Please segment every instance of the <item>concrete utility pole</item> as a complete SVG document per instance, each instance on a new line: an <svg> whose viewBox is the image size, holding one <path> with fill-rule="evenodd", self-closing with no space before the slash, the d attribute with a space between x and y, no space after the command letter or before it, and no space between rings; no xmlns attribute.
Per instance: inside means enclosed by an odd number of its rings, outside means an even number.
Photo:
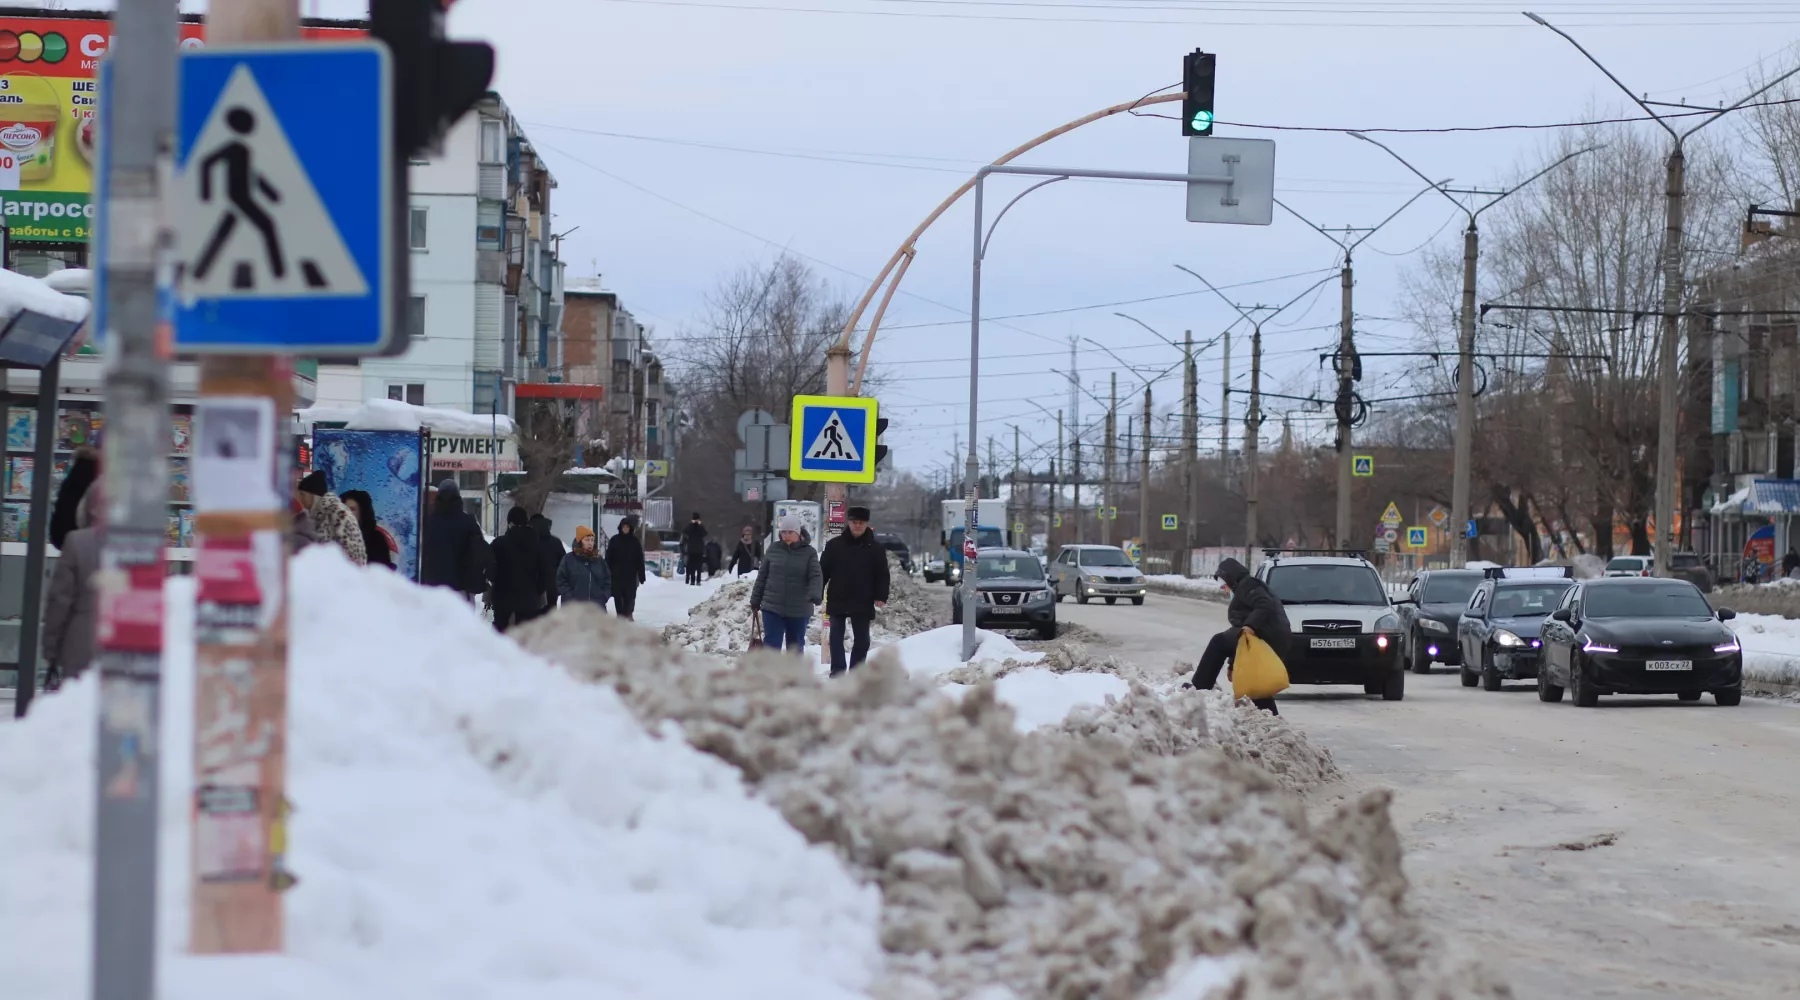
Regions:
<svg viewBox="0 0 1800 1000"><path fill-rule="evenodd" d="M1067 462L1063 457L1064 451L1064 414L1060 409L1057 413L1057 448L1056 457L1052 463L1052 479L1050 531L1054 534L1060 506L1060 485L1056 471L1056 462ZM1078 504L1078 486L1076 499Z"/></svg>
<svg viewBox="0 0 1800 1000"><path fill-rule="evenodd" d="M1013 425L1013 458L1009 496L1009 510L1015 523L1026 522L1026 531L1030 531L1028 512L1029 508L1029 499L1021 506L1019 498L1020 442L1020 431L1017 425ZM1028 548L1030 540L1026 539L1019 547ZM1015 544L1020 541L1015 538ZM1007 531L1011 530L1009 524Z"/></svg>
<svg viewBox="0 0 1800 1000"><path fill-rule="evenodd" d="M161 592L164 587L169 445L168 362L157 350L159 286L171 274L174 237L163 201L174 166L179 19L175 0L123 0L114 18L111 69L116 103L107 109L109 199L100 205L108 255L94 265L105 270L107 329L97 332L106 339L104 468L102 526L102 575L131 581L131 589ZM159 620L153 630L129 642L123 628L98 629L100 696L97 731L91 992L92 1000L153 1000L156 984L163 638ZM119 597L101 597L100 619L119 625Z"/></svg>
<svg viewBox="0 0 1800 1000"><path fill-rule="evenodd" d="M1652 546L1654 576L1666 576L1675 542L1677 419L1677 405L1679 392L1678 341L1684 282L1685 141L1702 129L1767 92L1800 71L1798 66L1704 119L1685 132L1677 132L1651 105L1678 108L1689 114L1699 109L1643 100L1571 36L1535 13L1523 12L1529 19L1563 37L1661 126L1674 142L1666 164L1665 193L1665 230L1662 254L1663 305L1659 349L1659 411L1655 501Z"/></svg>
<svg viewBox="0 0 1800 1000"><path fill-rule="evenodd" d="M1141 446L1139 480L1139 541L1143 553L1147 557L1150 547L1150 499L1152 392L1151 385L1145 384L1141 431Z"/></svg>
<svg viewBox="0 0 1800 1000"><path fill-rule="evenodd" d="M1070 514L1074 522L1074 544L1081 544L1083 540L1082 522L1081 483L1083 471L1081 451L1081 415L1077 360L1077 338L1071 337L1070 344L1069 391L1073 454L1073 492Z"/></svg>
<svg viewBox="0 0 1800 1000"><path fill-rule="evenodd" d="M1183 553L1174 569L1185 576L1189 570L1189 554L1195 546L1195 537L1198 502L1197 490L1198 474L1198 434L1199 422L1198 399L1198 371L1194 355L1192 334L1190 330L1184 332L1185 371L1184 376L1183 479Z"/></svg>
<svg viewBox="0 0 1800 1000"><path fill-rule="evenodd" d="M1246 532L1245 565L1252 566L1259 535L1258 511L1259 497L1259 442L1262 419L1260 388L1262 349L1260 326L1255 326L1252 336L1252 357L1250 398L1245 420L1245 440L1244 451L1246 463L1244 493L1246 505Z"/></svg>
<svg viewBox="0 0 1800 1000"><path fill-rule="evenodd" d="M1117 502L1115 467L1117 431L1117 374L1113 371L1110 375L1110 402L1105 416L1103 461L1104 471L1104 483L1101 504L1101 518L1100 527L1102 544L1112 544L1112 520L1106 516L1108 507L1116 510Z"/></svg>
<svg viewBox="0 0 1800 1000"><path fill-rule="evenodd" d="M1231 419L1230 395L1231 367L1231 333L1229 327L1223 334L1223 356L1221 372L1220 474L1220 488L1229 488L1230 454L1229 443Z"/></svg>
<svg viewBox="0 0 1800 1000"><path fill-rule="evenodd" d="M284 943L282 895L292 879L281 867L286 811L285 778L290 604L284 582L261 598L276 605L247 642L235 620L209 620L206 600L201 602L196 623L195 728L197 733L242 733L222 749L223 756L241 755L257 778L249 789L208 791L215 778L206 759L221 752L195 754L194 848L190 884L190 949L198 955L280 952ZM204 423L208 409L230 400L257 399L271 410L274 440L265 441L280 486L291 489L291 452L282 445L293 406L292 357L221 355L202 359L196 423ZM208 42L213 45L300 41L300 18L295 0L238 0L213 6L208 18ZM201 511L196 522L202 545L249 546L262 532L284 538L289 522L281 496L271 490L269 510ZM241 860L215 857L205 846L234 832L245 818L246 796L261 848L259 879L223 878L208 868L244 870ZM285 545L267 551L268 580L287 580ZM248 744L250 732L263 732L267 748L255 751Z"/></svg>
<svg viewBox="0 0 1800 1000"><path fill-rule="evenodd" d="M1471 210L1456 200L1451 191L1436 189L1467 215L1468 222L1464 237L1462 302L1459 319L1457 395L1457 414L1454 438L1452 501L1448 523L1452 534L1451 566L1463 566L1468 558L1466 524L1473 515L1471 497L1473 423L1475 419L1474 400L1474 350L1477 316L1477 265L1479 254L1478 216L1508 197L1573 159L1600 147L1587 147L1566 155L1514 187L1498 193L1479 208ZM1378 146L1429 185L1429 178L1385 144L1361 133L1350 133L1353 137Z"/></svg>

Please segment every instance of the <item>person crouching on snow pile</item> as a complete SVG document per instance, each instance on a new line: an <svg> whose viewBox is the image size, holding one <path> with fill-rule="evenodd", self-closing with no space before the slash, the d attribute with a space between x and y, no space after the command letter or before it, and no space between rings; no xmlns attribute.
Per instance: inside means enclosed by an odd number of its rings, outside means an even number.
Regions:
<svg viewBox="0 0 1800 1000"><path fill-rule="evenodd" d="M823 595L823 579L817 551L804 540L800 519L792 514L785 514L777 522L778 537L765 554L750 600L752 615L761 615L764 643L770 649L787 648L798 655L803 653L808 624Z"/></svg>
<svg viewBox="0 0 1800 1000"><path fill-rule="evenodd" d="M1264 581L1252 575L1243 564L1234 559L1223 559L1214 575L1233 593L1226 613L1230 627L1212 636L1200 659L1191 684L1195 689L1206 690L1214 687L1222 667L1235 653L1240 633L1247 630L1268 645L1279 656L1285 656L1291 639L1290 626L1285 609ZM1273 714L1279 714L1274 698L1255 700L1256 706Z"/></svg>
<svg viewBox="0 0 1800 1000"><path fill-rule="evenodd" d="M338 497L331 494L323 471L316 470L303 477L296 488L295 500L307 511L318 542L338 545L357 566L367 565L367 554L361 528L356 518Z"/></svg>
<svg viewBox="0 0 1800 1000"><path fill-rule="evenodd" d="M611 596L611 575L605 559L600 554L595 533L586 524L575 528L575 545L563 558L556 574L556 591L564 603L592 603L604 608Z"/></svg>

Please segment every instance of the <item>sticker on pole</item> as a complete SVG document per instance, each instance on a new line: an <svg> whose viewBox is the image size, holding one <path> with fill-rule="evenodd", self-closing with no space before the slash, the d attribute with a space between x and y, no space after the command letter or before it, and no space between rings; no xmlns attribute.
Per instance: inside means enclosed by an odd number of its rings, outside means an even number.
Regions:
<svg viewBox="0 0 1800 1000"><path fill-rule="evenodd" d="M878 404L874 399L853 397L795 396L790 424L797 430L791 437L790 478L805 481L870 484L875 481L875 444Z"/></svg>
<svg viewBox="0 0 1800 1000"><path fill-rule="evenodd" d="M395 333L390 285L392 198L389 56L381 45L347 43L329 46L216 47L184 54L181 64L178 178L174 187L178 302L176 352L285 353L316 356L358 356L381 352Z"/></svg>

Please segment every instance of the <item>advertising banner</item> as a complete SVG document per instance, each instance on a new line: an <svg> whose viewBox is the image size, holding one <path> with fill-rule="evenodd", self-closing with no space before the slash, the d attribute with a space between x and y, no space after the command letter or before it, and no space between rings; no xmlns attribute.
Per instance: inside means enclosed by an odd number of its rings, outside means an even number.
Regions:
<svg viewBox="0 0 1800 1000"><path fill-rule="evenodd" d="M99 89L94 77L111 41L111 22L103 17L0 16L0 210L15 242L84 242L91 239L94 219L91 199L98 127ZM338 27L308 27L303 33L308 40L359 39L365 32L348 24ZM183 21L181 35L183 48L202 48L205 28L197 21Z"/></svg>
<svg viewBox="0 0 1800 1000"><path fill-rule="evenodd" d="M378 525L393 540L395 568L408 580L419 580L422 537L421 515L425 496L426 441L418 432L318 429L313 433L314 468L325 472L329 490L337 494L353 489L369 492Z"/></svg>

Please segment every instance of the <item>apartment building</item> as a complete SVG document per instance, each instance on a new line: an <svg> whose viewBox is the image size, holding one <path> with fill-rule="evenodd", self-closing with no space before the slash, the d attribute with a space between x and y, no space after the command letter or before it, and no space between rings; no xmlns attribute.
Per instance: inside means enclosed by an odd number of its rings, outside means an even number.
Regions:
<svg viewBox="0 0 1800 1000"><path fill-rule="evenodd" d="M571 376L590 377L605 387L599 438L607 458L620 457L631 461L671 459L671 438L674 416L661 362L646 327L624 307L618 293L604 289L598 278L571 281L565 292L564 346Z"/></svg>

